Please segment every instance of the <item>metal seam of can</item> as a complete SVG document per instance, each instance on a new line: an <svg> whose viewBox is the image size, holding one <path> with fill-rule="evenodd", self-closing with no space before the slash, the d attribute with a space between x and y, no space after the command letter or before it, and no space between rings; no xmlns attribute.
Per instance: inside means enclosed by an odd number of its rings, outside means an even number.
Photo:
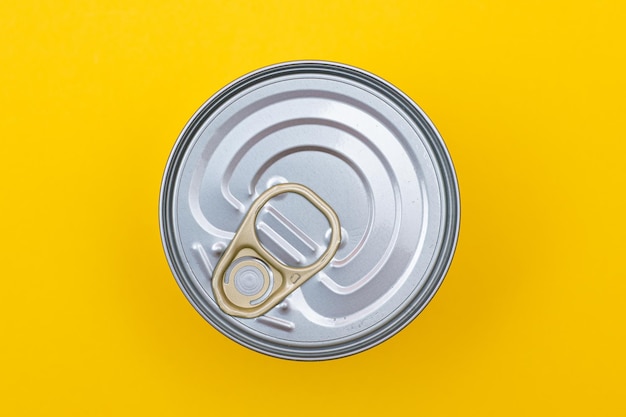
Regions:
<svg viewBox="0 0 626 417"><path fill-rule="evenodd" d="M391 84L369 73L346 65L319 61L299 61L279 64L257 70L234 81L219 91L203 104L183 129L168 160L161 188L159 214L162 240L169 265L182 291L199 313L218 330L241 345L263 353L282 358L302 360L316 360L337 358L360 352L384 341L402 329L424 309L439 287L451 263L459 233L460 221L460 200L455 171L450 156L437 130L422 110L407 96ZM256 86L266 86L273 80L289 80L309 87L316 82L316 77L334 82L346 81L345 96L359 88L366 88L372 95L372 106L377 105L388 115L393 113L386 106L394 106L400 117L407 119L404 133L394 132L399 142L409 135L413 125L418 128L414 140L420 140L429 158L424 157L425 166L432 162L432 172L428 171L429 180L436 179L437 184L427 182L433 201L440 200L432 206L441 208L437 214L442 219L437 225L436 254L429 260L424 260L420 279L408 276L420 285L407 289L403 301L388 307L391 312L383 319L376 321L368 316L371 323L365 330L341 335L339 343L333 345L333 338L329 336L319 343L296 339L292 330L283 337L263 333L265 328L244 321L236 322L230 317L215 310L215 303L207 291L198 288L205 284L198 284L208 272L195 269L181 247L181 235L185 233L187 224L182 232L177 226L182 217L178 210L177 200L181 187L180 179L185 175L191 176L189 167L185 165L198 142L211 140L202 136L208 120L230 105L244 93L248 94ZM314 99L330 108L343 106L327 92ZM331 129L318 126L304 126L304 121L301 127L301 136L306 136L307 129ZM397 146L409 146L411 152L416 153L409 139ZM300 320L299 312L295 310L289 313ZM348 136L345 132L329 131L333 134ZM296 98L304 102L310 98L302 96ZM332 332L324 327L319 333ZM414 166L418 157L411 155ZM297 328L306 328L309 324L303 320L304 325ZM357 110L365 113L365 105ZM276 316L277 324L282 317ZM378 96L380 103L373 101ZM271 132L277 136L282 132ZM421 225L421 230L428 227Z"/></svg>

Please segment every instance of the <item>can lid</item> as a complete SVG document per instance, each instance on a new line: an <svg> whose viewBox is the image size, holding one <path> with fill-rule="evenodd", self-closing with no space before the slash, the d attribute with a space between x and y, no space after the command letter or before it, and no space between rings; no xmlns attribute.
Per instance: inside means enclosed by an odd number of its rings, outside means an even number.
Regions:
<svg viewBox="0 0 626 417"><path fill-rule="evenodd" d="M456 176L448 152L433 124L416 104L391 84L362 70L345 65L318 61L303 61L276 65L258 70L231 83L208 100L185 126L170 156L163 179L160 207L161 232L166 255L179 285L192 304L213 326L239 343L266 354L290 359L315 360L346 356L378 344L403 328L424 308L441 283L450 264L458 237L460 204ZM341 223L341 243L331 261L277 306L257 318L233 317L219 309L211 281L217 264L251 206L259 196L275 185L288 182L306 185L333 208ZM287 266L312 264L327 249L331 235L327 219L305 200L286 194L268 202L255 221L260 244ZM274 272L246 258L247 263L233 265L238 293L264 297Z"/></svg>

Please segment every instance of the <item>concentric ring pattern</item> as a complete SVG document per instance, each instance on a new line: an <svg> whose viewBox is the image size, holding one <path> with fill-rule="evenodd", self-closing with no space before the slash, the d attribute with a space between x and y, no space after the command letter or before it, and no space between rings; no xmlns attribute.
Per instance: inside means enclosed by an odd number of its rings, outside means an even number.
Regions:
<svg viewBox="0 0 626 417"><path fill-rule="evenodd" d="M458 232L458 193L453 168L440 136L419 108L391 85L367 73L343 65L320 62L299 62L268 67L235 81L205 103L184 130L171 155L163 182L161 209L162 234L168 258L179 284L194 306L213 325L233 339L256 350L276 356L300 359L322 359L342 356L371 347L395 333L420 312L439 285L450 263ZM256 319L241 319L224 315L214 302L211 287L211 272L253 200L268 187L282 182L302 183L316 192L337 211L342 227L342 245L329 265L266 315ZM268 202L257 224L258 237L281 261L293 265L310 263L325 249L328 224L305 200L289 196Z"/></svg>

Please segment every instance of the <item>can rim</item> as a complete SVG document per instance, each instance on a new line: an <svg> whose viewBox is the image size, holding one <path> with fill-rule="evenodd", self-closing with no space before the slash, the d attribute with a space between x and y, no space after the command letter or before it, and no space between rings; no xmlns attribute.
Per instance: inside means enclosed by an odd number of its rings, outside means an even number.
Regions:
<svg viewBox="0 0 626 417"><path fill-rule="evenodd" d="M378 345L396 334L410 323L423 311L439 289L449 269L456 250L460 229L460 193L454 165L444 141L430 118L412 99L391 83L365 70L349 65L330 61L316 60L299 60L278 63L252 71L227 84L207 99L191 117L181 131L168 157L163 174L159 196L159 223L162 245L169 266L182 292L199 314L219 331L240 345L274 357L302 361L312 361L334 359L353 355ZM416 296L409 296L411 303L397 314L391 313L391 319L378 329L368 329L369 333L334 346L321 346L302 348L293 348L237 331L222 317L209 315L201 307L201 297L196 289L184 280L183 264L175 245L175 232L172 228L174 212L171 208L171 196L175 194L181 158L191 144L189 140L210 114L230 98L249 86L280 75L294 75L300 73L334 75L354 80L380 92L405 112L424 133L432 150L436 165L442 174L442 198L445 202L445 220L442 224L440 249L425 285Z"/></svg>

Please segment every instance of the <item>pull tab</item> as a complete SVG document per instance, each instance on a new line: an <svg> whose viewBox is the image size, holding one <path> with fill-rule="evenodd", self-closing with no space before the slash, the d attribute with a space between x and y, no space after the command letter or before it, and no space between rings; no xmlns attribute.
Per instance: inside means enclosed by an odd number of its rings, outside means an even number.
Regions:
<svg viewBox="0 0 626 417"><path fill-rule="evenodd" d="M335 212L327 203L311 190L303 185L294 183L286 183L273 186L261 194L252 204L235 235L223 254L215 268L212 281L212 288L219 307L227 314L238 317L251 318L261 316L279 303L288 295L325 267L335 255L341 240L341 232L339 220ZM272 255L261 245L256 234L256 219L263 206L270 200L278 195L291 192L303 196L326 217L331 227L331 236L326 251L311 265L296 268L283 264Z"/></svg>

